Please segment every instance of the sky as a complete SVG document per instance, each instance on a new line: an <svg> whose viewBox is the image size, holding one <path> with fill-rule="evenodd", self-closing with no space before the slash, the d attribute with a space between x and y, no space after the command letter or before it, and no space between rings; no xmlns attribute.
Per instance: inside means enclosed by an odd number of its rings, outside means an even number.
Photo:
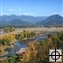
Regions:
<svg viewBox="0 0 63 63"><path fill-rule="evenodd" d="M63 11L62 13L63 9L63 3L62 5L63 1L63 0L0 0L0 15L10 15L14 14L19 15L24 15L37 16L49 16L55 14L63 15Z"/></svg>

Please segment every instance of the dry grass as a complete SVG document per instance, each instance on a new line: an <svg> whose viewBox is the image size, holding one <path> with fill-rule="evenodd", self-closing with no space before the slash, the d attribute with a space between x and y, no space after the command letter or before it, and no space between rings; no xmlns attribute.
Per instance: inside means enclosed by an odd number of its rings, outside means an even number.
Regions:
<svg viewBox="0 0 63 63"><path fill-rule="evenodd" d="M49 32L59 32L63 31L63 27L59 27L55 28L55 27L50 28L42 27L36 27L34 28L17 28L15 31L3 34L0 35L0 39L3 35L12 34L16 34L22 32L23 30L36 31Z"/></svg>

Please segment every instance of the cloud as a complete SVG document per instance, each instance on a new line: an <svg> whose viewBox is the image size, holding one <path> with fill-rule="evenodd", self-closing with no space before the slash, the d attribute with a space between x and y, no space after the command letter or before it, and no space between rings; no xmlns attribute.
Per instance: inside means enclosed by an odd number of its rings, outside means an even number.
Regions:
<svg viewBox="0 0 63 63"><path fill-rule="evenodd" d="M4 15L5 13L0 11L0 15Z"/></svg>
<svg viewBox="0 0 63 63"><path fill-rule="evenodd" d="M54 14L58 14L60 13L54 12L52 13Z"/></svg>
<svg viewBox="0 0 63 63"><path fill-rule="evenodd" d="M63 13L61 16L63 17Z"/></svg>
<svg viewBox="0 0 63 63"><path fill-rule="evenodd" d="M53 12L53 15L57 14L63 16L63 12L57 13L59 12Z"/></svg>
<svg viewBox="0 0 63 63"><path fill-rule="evenodd" d="M24 15L35 15L37 13L31 13L33 12L29 13L24 13Z"/></svg>
<svg viewBox="0 0 63 63"><path fill-rule="evenodd" d="M28 15L28 13L24 13L24 15Z"/></svg>
<svg viewBox="0 0 63 63"><path fill-rule="evenodd" d="M60 16L63 16L63 12L59 13L62 15Z"/></svg>
<svg viewBox="0 0 63 63"><path fill-rule="evenodd" d="M16 11L13 9L9 9L9 11Z"/></svg>
<svg viewBox="0 0 63 63"><path fill-rule="evenodd" d="M19 9L20 12L21 10L21 8L17 8Z"/></svg>

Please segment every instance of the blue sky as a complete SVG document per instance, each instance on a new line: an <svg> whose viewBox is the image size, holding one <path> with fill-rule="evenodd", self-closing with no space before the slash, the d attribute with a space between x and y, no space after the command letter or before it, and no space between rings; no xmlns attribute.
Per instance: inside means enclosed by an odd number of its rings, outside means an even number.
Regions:
<svg viewBox="0 0 63 63"><path fill-rule="evenodd" d="M0 11L0 15L9 15L13 14L20 15L25 15L38 16L49 16L53 14L58 14L62 15L63 12L62 11L63 7L62 9L63 4L62 6L62 0L0 0L0 8L1 6Z"/></svg>

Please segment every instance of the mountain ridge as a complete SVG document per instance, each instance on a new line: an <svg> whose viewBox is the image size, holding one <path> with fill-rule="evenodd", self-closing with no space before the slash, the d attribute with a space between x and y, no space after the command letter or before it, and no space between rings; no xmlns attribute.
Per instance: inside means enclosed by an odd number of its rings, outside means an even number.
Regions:
<svg viewBox="0 0 63 63"><path fill-rule="evenodd" d="M56 15L52 15L47 18L44 20L37 23L37 24L44 25L58 25L63 24L63 17L59 15L55 14Z"/></svg>
<svg viewBox="0 0 63 63"><path fill-rule="evenodd" d="M57 15L52 15L48 17L44 17L38 16L39 17L30 16L20 15L22 16L12 15L8 15L10 16L6 15L0 16L0 19L2 18L2 22L1 19L0 21L2 24L2 26L8 26L6 25L10 26L8 25L13 26L22 26L26 25L24 26L31 25L62 25L63 23L63 17L59 15L55 14ZM34 21L35 19L35 23ZM30 22L30 20L31 20L31 21ZM37 20L38 20L38 21L37 22Z"/></svg>
<svg viewBox="0 0 63 63"><path fill-rule="evenodd" d="M6 15L0 16L0 20L2 16L2 21L11 21L15 19L18 19L29 22L34 23L38 22L47 18L47 16L36 16L38 17L32 16L21 15L17 16L19 15L13 15L15 14L11 15Z"/></svg>

